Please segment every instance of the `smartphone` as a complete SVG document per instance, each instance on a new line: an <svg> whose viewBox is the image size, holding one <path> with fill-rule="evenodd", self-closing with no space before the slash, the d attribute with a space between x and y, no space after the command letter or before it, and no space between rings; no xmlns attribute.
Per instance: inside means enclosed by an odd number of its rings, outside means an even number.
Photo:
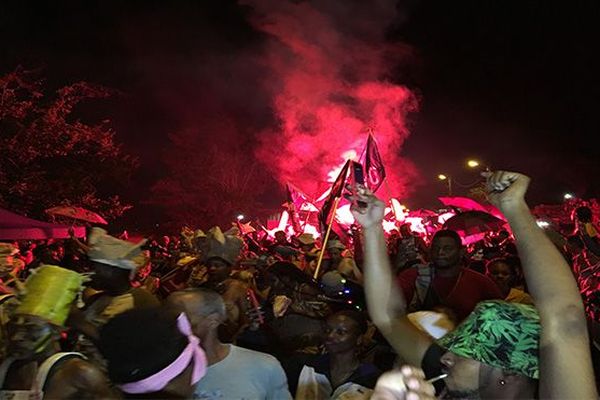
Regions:
<svg viewBox="0 0 600 400"><path fill-rule="evenodd" d="M363 185L363 187L365 183L364 176L364 170L362 164L358 163L359 162L352 161L351 166L352 172L351 179L352 193L355 194L357 193L357 185ZM363 208L367 206L364 202L360 201L356 201L356 206Z"/></svg>
<svg viewBox="0 0 600 400"><path fill-rule="evenodd" d="M364 180L364 170L362 164L358 163L359 162L352 161L352 185L354 189L357 185L364 185L365 181Z"/></svg>

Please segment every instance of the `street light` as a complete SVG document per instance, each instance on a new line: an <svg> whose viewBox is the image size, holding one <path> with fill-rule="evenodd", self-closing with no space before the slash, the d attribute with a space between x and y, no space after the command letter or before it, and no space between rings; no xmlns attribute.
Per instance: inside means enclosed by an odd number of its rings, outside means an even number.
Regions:
<svg viewBox="0 0 600 400"><path fill-rule="evenodd" d="M237 215L236 219L239 221L243 220L245 217L243 214L238 214L240 215Z"/></svg>
<svg viewBox="0 0 600 400"><path fill-rule="evenodd" d="M446 181L447 183L448 191L448 195L451 196L452 196L452 180L451 176L442 174L440 174L439 173L438 178L440 181Z"/></svg>
<svg viewBox="0 0 600 400"><path fill-rule="evenodd" d="M462 183L458 180L454 180L451 175L439 174L437 178L441 181L446 181L448 188L448 195L452 197L452 192L453 184L455 184L462 188L472 188L479 183L481 183L481 176L476 181L466 184ZM467 166L472 169L481 168L482 166L480 162L474 159L469 159L465 162ZM489 167L485 167L486 170L489 171Z"/></svg>
<svg viewBox="0 0 600 400"><path fill-rule="evenodd" d="M564 197L565 200L569 200L574 198L575 196L573 194L569 193L565 193L563 197Z"/></svg>

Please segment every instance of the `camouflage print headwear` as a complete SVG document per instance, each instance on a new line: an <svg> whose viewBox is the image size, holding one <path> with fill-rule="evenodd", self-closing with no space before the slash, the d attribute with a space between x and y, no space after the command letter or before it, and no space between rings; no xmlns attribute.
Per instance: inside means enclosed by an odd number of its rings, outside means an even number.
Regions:
<svg viewBox="0 0 600 400"><path fill-rule="evenodd" d="M539 315L533 306L497 301L486 301L480 303L464 322L458 328L439 340L438 343L449 351L459 356L472 359L482 363L532 378L539 379L539 347L540 325Z"/></svg>

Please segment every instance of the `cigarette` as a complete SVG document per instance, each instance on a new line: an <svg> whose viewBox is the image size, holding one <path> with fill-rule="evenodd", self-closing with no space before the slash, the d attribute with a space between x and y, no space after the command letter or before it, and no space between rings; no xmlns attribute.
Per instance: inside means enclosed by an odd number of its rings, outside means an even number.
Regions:
<svg viewBox="0 0 600 400"><path fill-rule="evenodd" d="M445 373L432 378L426 381L426 382L431 383L433 383L443 379L447 377L449 375Z"/></svg>

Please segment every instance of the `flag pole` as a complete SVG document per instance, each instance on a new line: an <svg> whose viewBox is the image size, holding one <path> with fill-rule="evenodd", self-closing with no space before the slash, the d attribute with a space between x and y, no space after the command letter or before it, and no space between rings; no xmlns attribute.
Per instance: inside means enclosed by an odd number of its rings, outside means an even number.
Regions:
<svg viewBox="0 0 600 400"><path fill-rule="evenodd" d="M313 279L317 279L319 273L323 258L327 243L331 232L334 219L338 204L342 197L336 197L334 202L332 215L331 215L327 230L322 244L322 248L319 256Z"/></svg>

